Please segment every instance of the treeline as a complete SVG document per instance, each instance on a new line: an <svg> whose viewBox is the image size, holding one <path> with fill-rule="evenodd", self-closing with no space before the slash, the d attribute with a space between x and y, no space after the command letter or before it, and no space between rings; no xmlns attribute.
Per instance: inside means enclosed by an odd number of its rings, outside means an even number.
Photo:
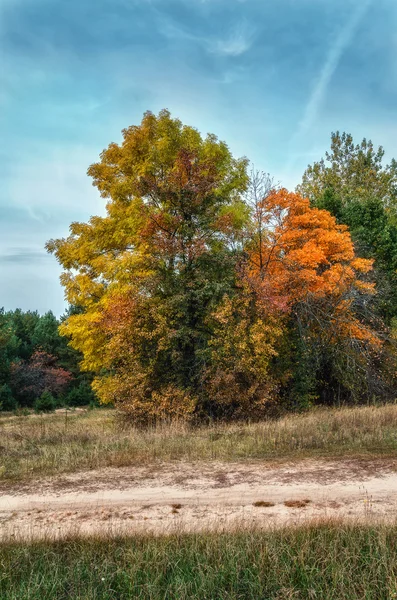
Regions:
<svg viewBox="0 0 397 600"><path fill-rule="evenodd" d="M92 385L102 402L113 402L135 422L147 423L160 418L208 419L259 418L281 407L300 408L315 404L353 403L396 399L397 267L397 162L383 165L383 148L376 149L369 140L356 145L349 134L332 134L330 153L307 169L295 194L280 187L267 174L250 171L248 160L234 158L226 145L211 134L205 138L163 110L158 116L146 112L141 124L123 130L123 144L111 144L87 171L107 203L107 215L71 225L69 238L50 241L47 246L64 268L62 280L69 302L80 310L63 321L60 330L82 356L82 368L96 374Z"/></svg>
<svg viewBox="0 0 397 600"><path fill-rule="evenodd" d="M11 411L21 408L34 408L40 411L50 411L61 406L78 406L95 403L96 398L90 384L92 377L87 373L81 373L79 367L81 359L80 353L69 346L67 338L61 336L59 332L59 322L51 311L41 316L35 311L24 312L19 309L7 312L0 308L0 410ZM70 314L70 310L62 319L66 319Z"/></svg>

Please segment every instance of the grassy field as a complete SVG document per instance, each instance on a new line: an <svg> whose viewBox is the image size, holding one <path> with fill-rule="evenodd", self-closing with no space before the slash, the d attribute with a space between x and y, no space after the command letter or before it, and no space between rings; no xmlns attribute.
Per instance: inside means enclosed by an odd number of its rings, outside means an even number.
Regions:
<svg viewBox="0 0 397 600"><path fill-rule="evenodd" d="M251 600L390 600L397 597L397 525L354 525L339 521L276 530L189 534L156 537L152 536L71 538L63 541L7 542L0 543L0 600L120 600L134 598L146 599ZM184 462L217 460L246 462L257 459L273 462L306 458L395 457L397 449L397 404L384 406L319 410L255 424L214 425L195 429L182 425L160 426L145 430L121 426L114 411L107 409L46 415L0 416L0 481L6 486L13 481L100 467L136 465L158 461L180 461L182 470Z"/></svg>
<svg viewBox="0 0 397 600"><path fill-rule="evenodd" d="M26 544L11 543L0 546L0 598L10 600L120 600L134 598L156 600L194 599L201 600L235 599L270 600L356 600L390 600L397 597L397 526L363 527L332 523L263 533L247 532L212 535L208 534L161 537L142 537L106 539L96 538Z"/></svg>
<svg viewBox="0 0 397 600"><path fill-rule="evenodd" d="M397 404L377 407L369 407L317 410L304 414L292 414L281 419L254 424L219 425L194 429L181 425L161 426L143 431L130 427L121 429L113 410L99 409L78 413L20 416L0 416L0 481L26 479L34 477L108 466L124 466L156 461L209 461L213 460L232 461L255 459L274 461L318 457L332 458L339 457L395 456L397 449Z"/></svg>

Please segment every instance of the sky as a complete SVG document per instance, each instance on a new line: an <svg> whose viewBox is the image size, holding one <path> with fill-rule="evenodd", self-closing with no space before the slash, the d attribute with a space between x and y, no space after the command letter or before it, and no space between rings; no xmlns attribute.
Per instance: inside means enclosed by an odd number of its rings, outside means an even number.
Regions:
<svg viewBox="0 0 397 600"><path fill-rule="evenodd" d="M62 314L66 307L59 279L61 270L54 257L45 253L44 244L48 239L67 236L70 222L87 221L92 214L104 214L104 203L85 172L110 142L120 142L122 129L140 121L144 112L168 108L173 115L204 133L212 132L227 143L235 156L247 156L256 168L264 170L291 190L298 184L307 165L321 158L329 146L331 131L350 131L358 143L364 136L385 147L387 159L397 156L397 1L389 0L0 0L0 307Z"/></svg>

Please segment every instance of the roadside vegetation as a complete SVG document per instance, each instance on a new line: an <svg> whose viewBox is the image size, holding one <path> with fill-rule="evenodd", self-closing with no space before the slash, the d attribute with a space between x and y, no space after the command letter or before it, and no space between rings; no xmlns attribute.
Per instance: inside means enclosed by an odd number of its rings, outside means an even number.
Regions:
<svg viewBox="0 0 397 600"><path fill-rule="evenodd" d="M195 428L183 423L144 428L122 427L114 409L97 409L82 411L63 411L49 415L1 416L0 421L0 481L21 480L109 466L118 467L157 461L238 461L251 460L280 461L310 458L361 457L369 458L395 456L397 449L397 405L333 409L317 409L301 414L290 414L278 419L251 424L219 424Z"/></svg>
<svg viewBox="0 0 397 600"><path fill-rule="evenodd" d="M324 599L331 600L389 600L397 597L397 525L362 526L331 522L296 528L288 528L269 532L239 531L228 533L166 536L162 537L140 536L129 538L96 537L88 539L73 538L56 542L46 541L27 543L9 542L0 546L0 597L9 600L70 600L126 600L132 598L156 600L172 599L185 600L260 600Z"/></svg>

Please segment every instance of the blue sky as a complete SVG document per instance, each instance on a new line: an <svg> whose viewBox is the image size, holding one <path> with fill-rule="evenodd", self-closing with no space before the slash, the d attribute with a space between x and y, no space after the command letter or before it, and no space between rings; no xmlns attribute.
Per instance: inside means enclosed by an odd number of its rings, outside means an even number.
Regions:
<svg viewBox="0 0 397 600"><path fill-rule="evenodd" d="M104 203L86 175L86 169L110 142L121 140L121 128L139 123L144 111L169 108L174 115L203 132L213 132L226 141L235 155L245 155L258 167L269 172L290 189L298 183L307 164L321 157L329 145L330 132L338 129L351 132L358 142L364 136L385 147L388 158L397 157L397 60L397 1L391 0L0 0L0 177L0 306L62 313L65 306L59 280L60 269L54 257L47 256L43 248L46 239L67 235L69 223L104 212Z"/></svg>

